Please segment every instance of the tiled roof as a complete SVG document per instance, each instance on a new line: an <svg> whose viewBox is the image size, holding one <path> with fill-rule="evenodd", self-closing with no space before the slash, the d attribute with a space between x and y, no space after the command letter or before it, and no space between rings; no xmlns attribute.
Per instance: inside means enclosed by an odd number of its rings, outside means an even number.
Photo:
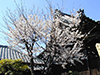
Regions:
<svg viewBox="0 0 100 75"><path fill-rule="evenodd" d="M26 54L20 51L15 50L10 48L7 46L0 45L0 60L3 59L14 59L12 60L17 59L22 59L24 62L29 63L30 61L30 57ZM43 61L40 59L37 58L33 60L35 64L36 63L39 64L43 64Z"/></svg>
<svg viewBox="0 0 100 75"><path fill-rule="evenodd" d="M21 59L25 62L29 62L29 58L30 60L29 56L19 51L15 50L12 49L7 46L4 46L0 45L0 59L14 59L12 60L17 59Z"/></svg>

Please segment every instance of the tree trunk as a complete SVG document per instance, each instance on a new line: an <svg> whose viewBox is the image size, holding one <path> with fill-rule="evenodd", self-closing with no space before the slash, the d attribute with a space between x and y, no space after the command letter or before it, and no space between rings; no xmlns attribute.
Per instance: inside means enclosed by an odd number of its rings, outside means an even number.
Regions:
<svg viewBox="0 0 100 75"><path fill-rule="evenodd" d="M32 55L30 61L31 71L31 75L35 75L34 72L34 63Z"/></svg>

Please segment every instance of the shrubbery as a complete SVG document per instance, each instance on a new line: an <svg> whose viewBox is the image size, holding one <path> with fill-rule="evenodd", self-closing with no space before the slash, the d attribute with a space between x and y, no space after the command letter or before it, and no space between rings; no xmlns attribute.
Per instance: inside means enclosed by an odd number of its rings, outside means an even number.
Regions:
<svg viewBox="0 0 100 75"><path fill-rule="evenodd" d="M24 75L22 74L28 75L26 74L30 75L28 73L30 72L29 67L25 64L24 63L21 59L11 60L13 59L4 59L0 60L0 75L2 74L5 75Z"/></svg>
<svg viewBox="0 0 100 75"><path fill-rule="evenodd" d="M83 74L78 73L80 72L75 71L69 71L67 75L85 75Z"/></svg>

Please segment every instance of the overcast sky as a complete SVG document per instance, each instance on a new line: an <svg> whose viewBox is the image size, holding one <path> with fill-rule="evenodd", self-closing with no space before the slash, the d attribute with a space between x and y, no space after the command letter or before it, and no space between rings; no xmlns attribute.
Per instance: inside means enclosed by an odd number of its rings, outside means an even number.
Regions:
<svg viewBox="0 0 100 75"><path fill-rule="evenodd" d="M84 9L86 16L90 17L92 19L97 21L100 20L100 0L48 0L52 2L52 4L54 7L59 9L60 7L64 7L64 11L65 13L69 13L69 11L70 11L74 8L76 10L81 9L79 8ZM3 23L4 24L2 19L3 17L2 11L4 14L7 10L7 8L8 8L12 10L16 9L16 7L14 1L15 0L0 0L0 26L1 28ZM45 6L47 6L47 4L46 0L24 0L25 4L27 7L27 8L31 8L33 4L34 5L36 5L34 6L41 8L39 9L44 9ZM5 38L3 34L1 32L0 34L0 45L7 45L6 41L4 40ZM20 0L16 0L17 3L20 3ZM58 3L59 6L57 6Z"/></svg>

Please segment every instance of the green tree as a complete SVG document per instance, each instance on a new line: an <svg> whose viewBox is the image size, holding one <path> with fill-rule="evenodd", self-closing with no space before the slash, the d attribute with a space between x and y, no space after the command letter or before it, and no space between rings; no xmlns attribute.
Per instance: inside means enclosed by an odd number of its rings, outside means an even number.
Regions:
<svg viewBox="0 0 100 75"><path fill-rule="evenodd" d="M20 59L13 60L11 59L4 59L0 60L0 74L2 74L9 75L7 74L14 75L21 75L26 74L30 71L28 66Z"/></svg>

